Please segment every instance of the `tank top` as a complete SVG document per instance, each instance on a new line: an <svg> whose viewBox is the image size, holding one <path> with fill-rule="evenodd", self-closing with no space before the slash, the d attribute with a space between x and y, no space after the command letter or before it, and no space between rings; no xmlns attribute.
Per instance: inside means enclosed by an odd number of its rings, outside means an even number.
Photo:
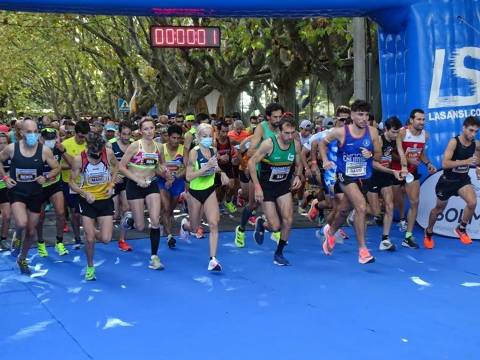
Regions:
<svg viewBox="0 0 480 360"><path fill-rule="evenodd" d="M3 164L4 170L6 174L9 173L10 166L11 160L12 159L8 159L3 162ZM2 180L0 180L0 189L3 189L7 187L5 182Z"/></svg>
<svg viewBox="0 0 480 360"><path fill-rule="evenodd" d="M138 152L130 159L129 166L140 169L150 169L154 170L156 168L159 161L159 151L157 143L153 142L156 151L151 153L144 151L143 145L143 141L139 139L139 147Z"/></svg>
<svg viewBox="0 0 480 360"><path fill-rule="evenodd" d="M10 177L18 183L10 190L14 193L25 197L42 194L42 186L34 180L34 179L43 174L43 162L42 153L43 145L38 142L35 154L31 157L25 157L20 150L20 143L18 142L14 144L14 155L11 160L10 173Z"/></svg>
<svg viewBox="0 0 480 360"><path fill-rule="evenodd" d="M60 162L62 158L62 154L56 147L51 150L56 161L60 164ZM60 180L61 174L60 176L60 172L56 177L55 179L45 182L42 186L43 188L47 187L56 183ZM44 162L43 169L43 177L47 177L52 170L50 166L49 166L47 162Z"/></svg>
<svg viewBox="0 0 480 360"><path fill-rule="evenodd" d="M215 179L215 173L213 170L206 173L202 176L196 178L190 181L190 189L197 190L204 190L209 188L214 185ZM206 158L201 151L200 146L196 145L194 148L197 153L197 160L194 166L194 170L197 171L204 167L208 163L209 159ZM209 148L211 157L214 155L214 150L211 148Z"/></svg>
<svg viewBox="0 0 480 360"><path fill-rule="evenodd" d="M98 164L91 164L85 150L81 154L82 165L81 172L80 188L85 191L92 194L95 198L95 200L104 200L109 198L107 191L112 180L111 173L107 157L106 149L103 149L100 161Z"/></svg>
<svg viewBox="0 0 480 360"><path fill-rule="evenodd" d="M263 129L263 133L262 140L265 140L271 137L275 137L276 133L277 132L272 131L269 126L268 121L264 120L265 121L262 121L261 125Z"/></svg>
<svg viewBox="0 0 480 360"><path fill-rule="evenodd" d="M112 150L117 160L117 161L121 161L122 157L123 157L124 153L120 147L116 138L115 141L110 141Z"/></svg>
<svg viewBox="0 0 480 360"><path fill-rule="evenodd" d="M362 154L362 147L373 153L373 143L368 126L363 135L357 138L350 133L349 126L345 125L345 138L343 143L339 145L337 156L337 172L349 177L359 179L367 179L371 177L372 173L372 157L368 159L365 159Z"/></svg>
<svg viewBox="0 0 480 360"><path fill-rule="evenodd" d="M172 157L169 152L167 148L167 144L163 144L163 151L167 169L175 176L184 166L184 157L183 159L184 146L180 143L173 157Z"/></svg>
<svg viewBox="0 0 480 360"><path fill-rule="evenodd" d="M473 156L474 152L475 154L476 144L474 140L469 146L464 146L460 141L458 135L454 138L456 141L456 146L451 159L452 161L459 160L465 160ZM468 165L463 165L450 169L444 169L444 175L447 179L452 180L462 180L468 177L468 174L470 166Z"/></svg>
<svg viewBox="0 0 480 360"><path fill-rule="evenodd" d="M259 165L259 179L260 183L267 182L265 181L276 183L290 181L295 167L291 165L295 163L295 145L294 141L291 142L286 150L281 149L278 143L277 136L272 136L273 149L271 153L263 158Z"/></svg>
<svg viewBox="0 0 480 360"><path fill-rule="evenodd" d="M232 155L232 148L229 137L226 141L226 142L222 144L217 140L216 146L217 150L217 156L223 156L228 155L228 160L225 161L221 163L219 158L219 165L226 165L230 163L231 165Z"/></svg>
<svg viewBox="0 0 480 360"><path fill-rule="evenodd" d="M425 147L426 139L426 133L424 129L419 135L413 135L408 127L406 131L405 137L402 142L402 147L404 152L407 159L412 159L419 160ZM407 168L410 173L415 172L418 166L408 163ZM393 162L392 168L396 170L401 170L401 164L398 162Z"/></svg>

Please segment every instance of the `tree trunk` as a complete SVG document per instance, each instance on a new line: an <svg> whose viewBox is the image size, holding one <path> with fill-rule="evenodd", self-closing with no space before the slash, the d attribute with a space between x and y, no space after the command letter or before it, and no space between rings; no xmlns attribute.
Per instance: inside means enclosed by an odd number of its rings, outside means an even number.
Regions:
<svg viewBox="0 0 480 360"><path fill-rule="evenodd" d="M230 88L228 89L222 89L219 91L223 94L224 108L224 113L225 115L229 115L233 113L234 112L238 112L240 111L239 102L239 96L242 90L240 89L234 89Z"/></svg>
<svg viewBox="0 0 480 360"><path fill-rule="evenodd" d="M284 73L285 75L275 81L278 89L277 91L279 103L283 105L285 111L295 113L293 114L297 115L296 90L296 83L298 77L293 75Z"/></svg>

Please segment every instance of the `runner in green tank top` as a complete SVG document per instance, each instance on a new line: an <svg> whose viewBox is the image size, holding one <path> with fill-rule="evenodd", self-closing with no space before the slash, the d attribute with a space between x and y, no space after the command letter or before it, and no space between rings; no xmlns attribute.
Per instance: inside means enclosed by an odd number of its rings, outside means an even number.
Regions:
<svg viewBox="0 0 480 360"><path fill-rule="evenodd" d="M246 155L246 159L251 158L258 148L262 141L274 136L278 133L278 127L284 112L283 106L278 103L270 103L265 110L267 120L260 123L255 129L254 133L251 137L250 144ZM237 247L245 247L245 228L247 223L258 205L255 201L249 201L248 205L243 208L241 219L241 224L235 228L235 243ZM276 232L272 234L272 238L277 242L280 238L280 232ZM249 186L249 193L254 193L254 189L252 181L250 179Z"/></svg>
<svg viewBox="0 0 480 360"><path fill-rule="evenodd" d="M291 191L299 188L302 183L301 176L302 170L300 154L300 144L295 138L296 127L293 118L286 117L281 120L279 128L280 132L276 136L264 140L257 151L249 161L248 165L255 189L255 199L262 204L262 208L268 222L271 231L282 231L274 257L274 263L281 266L289 265L289 261L283 256L283 249L287 243L293 216L293 200ZM258 217L255 226L254 239L260 246L263 242L265 227L265 219ZM260 165L257 173L257 164Z"/></svg>

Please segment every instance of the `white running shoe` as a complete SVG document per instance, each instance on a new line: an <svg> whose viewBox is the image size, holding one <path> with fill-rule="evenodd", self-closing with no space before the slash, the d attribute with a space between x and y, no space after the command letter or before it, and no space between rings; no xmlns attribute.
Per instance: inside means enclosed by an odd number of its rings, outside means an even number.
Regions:
<svg viewBox="0 0 480 360"><path fill-rule="evenodd" d="M181 239L187 242L189 242L189 238L190 236L188 231L184 229L184 225L188 222L187 218L183 218L180 225L180 234L179 234Z"/></svg>
<svg viewBox="0 0 480 360"><path fill-rule="evenodd" d="M208 267L208 271L222 271L222 267L221 265L215 257L211 257L213 258L209 261Z"/></svg>
<svg viewBox="0 0 480 360"><path fill-rule="evenodd" d="M160 261L159 257L156 255L152 255L151 258L149 265L149 268L155 270L164 270L164 266Z"/></svg>

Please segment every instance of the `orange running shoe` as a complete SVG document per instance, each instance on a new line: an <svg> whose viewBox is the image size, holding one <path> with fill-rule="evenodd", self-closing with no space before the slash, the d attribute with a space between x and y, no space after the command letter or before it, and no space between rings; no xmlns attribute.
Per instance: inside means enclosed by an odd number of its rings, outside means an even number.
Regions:
<svg viewBox="0 0 480 360"><path fill-rule="evenodd" d="M424 247L427 249L433 249L434 247L434 241L431 235L430 236L425 233L424 238Z"/></svg>
<svg viewBox="0 0 480 360"><path fill-rule="evenodd" d="M336 241L335 236L330 234L330 224L329 226L328 224L324 226L323 231L324 238L323 245L322 245L324 253L327 255L332 255L333 251Z"/></svg>
<svg viewBox="0 0 480 360"><path fill-rule="evenodd" d="M468 245L472 244L472 241L468 234L467 234L465 230L461 230L458 226L455 228L455 232L458 237L463 244Z"/></svg>
<svg viewBox="0 0 480 360"><path fill-rule="evenodd" d="M200 239L204 237L204 228L200 225L197 229L196 234L195 234L197 239Z"/></svg>
<svg viewBox="0 0 480 360"><path fill-rule="evenodd" d="M360 264L366 264L375 262L375 258L372 256L367 248L360 248L359 251L359 255L358 260Z"/></svg>
<svg viewBox="0 0 480 360"><path fill-rule="evenodd" d="M124 240L119 240L118 242L118 246L121 251L131 251L133 250L131 246Z"/></svg>
<svg viewBox="0 0 480 360"><path fill-rule="evenodd" d="M311 221L314 221L317 217L319 213L319 211L316 205L319 203L318 199L314 199L311 204L310 208L308 212L308 216Z"/></svg>
<svg viewBox="0 0 480 360"><path fill-rule="evenodd" d="M69 232L69 229L67 224L65 223L63 230L64 234L65 233Z"/></svg>

